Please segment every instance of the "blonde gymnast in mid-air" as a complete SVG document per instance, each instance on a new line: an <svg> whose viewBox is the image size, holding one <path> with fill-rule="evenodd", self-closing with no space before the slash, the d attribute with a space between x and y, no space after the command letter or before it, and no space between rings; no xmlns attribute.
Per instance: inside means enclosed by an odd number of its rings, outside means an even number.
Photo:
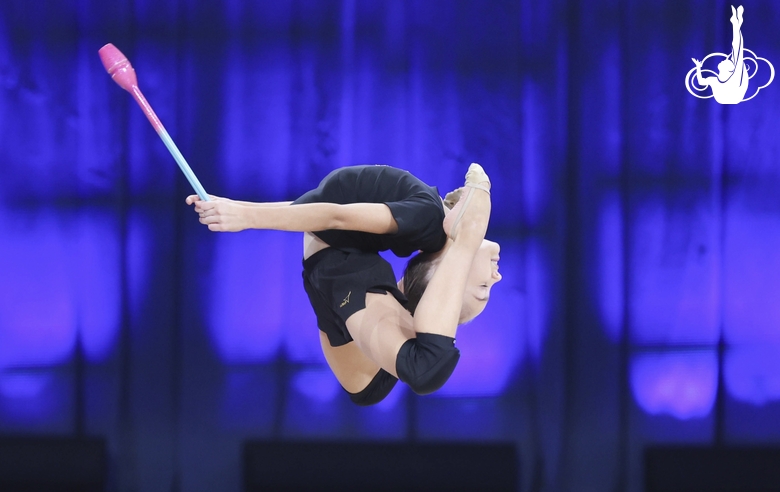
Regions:
<svg viewBox="0 0 780 492"><path fill-rule="evenodd" d="M386 397L399 379L420 395L434 392L447 381L461 356L454 344L457 327L479 315L486 306L492 286L502 279L498 270L499 244L484 239L491 210L489 178L478 164L471 164L463 187L441 199L435 187L430 187L406 171L387 166L356 166L334 170L317 187L292 202L257 203L237 201L216 197L204 202L195 194L185 200L199 215L199 221L213 231L240 231L246 229L268 229L304 232L303 284L317 318L323 354L335 376L356 405L374 405ZM403 278L397 284L391 265L377 253L387 249L402 257L420 251L408 264Z"/></svg>

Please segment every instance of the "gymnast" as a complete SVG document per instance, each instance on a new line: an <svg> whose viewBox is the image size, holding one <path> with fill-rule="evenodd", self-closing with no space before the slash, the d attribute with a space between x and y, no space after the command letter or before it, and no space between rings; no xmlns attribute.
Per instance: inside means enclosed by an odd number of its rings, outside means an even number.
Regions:
<svg viewBox="0 0 780 492"><path fill-rule="evenodd" d="M464 187L441 199L435 190L407 172L387 166L357 166L338 169L330 173L318 186L293 202L256 203L235 201L216 197L206 203L193 194L186 199L211 231L238 231L253 228L304 232L304 287L317 317L323 354L335 376L356 405L371 405L383 400L400 378L419 394L429 394L443 386L458 363L459 351L454 345L457 326L474 318L486 307L492 286L502 278L498 271L499 244L484 240L490 213L490 180L479 165L471 164ZM397 284L392 268L377 252L386 250L403 257L419 252L408 264L403 278Z"/></svg>
<svg viewBox="0 0 780 492"><path fill-rule="evenodd" d="M716 101L722 104L737 104L742 102L747 91L749 82L748 71L744 61L744 42L741 32L744 8L740 6L736 10L731 5L732 13L730 20L732 27L732 54L718 64L719 73L717 77L702 77L702 66L703 62L696 59L692 59L696 67L696 79L698 84L703 87L710 86Z"/></svg>

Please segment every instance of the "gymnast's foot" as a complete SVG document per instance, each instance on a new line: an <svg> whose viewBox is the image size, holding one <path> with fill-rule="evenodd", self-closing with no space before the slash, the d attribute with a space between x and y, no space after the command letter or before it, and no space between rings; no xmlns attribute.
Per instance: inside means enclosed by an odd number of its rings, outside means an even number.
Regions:
<svg viewBox="0 0 780 492"><path fill-rule="evenodd" d="M489 178L480 165L476 163L472 163L469 168L469 170L466 175L466 181L465 186L480 189L489 193L491 184Z"/></svg>
<svg viewBox="0 0 780 492"><path fill-rule="evenodd" d="M461 196L450 212L445 218L443 224L444 231L450 238L454 240L457 234L457 227L469 204L475 192L486 192L489 196L491 184L489 178L482 168L479 164L474 163L470 165L469 170L466 175L466 180Z"/></svg>
<svg viewBox="0 0 780 492"><path fill-rule="evenodd" d="M736 9L731 5L732 12L732 16L730 19L731 23L739 28L743 22L743 17L744 7L740 6Z"/></svg>
<svg viewBox="0 0 780 492"><path fill-rule="evenodd" d="M482 168L477 164L472 164L466 176L466 186L475 187L489 192L490 183L489 179ZM464 187L460 187L448 193L443 200L444 205L449 209L452 209L457 204L464 192ZM480 182L486 182L486 185L481 185ZM470 180L472 184L468 184Z"/></svg>

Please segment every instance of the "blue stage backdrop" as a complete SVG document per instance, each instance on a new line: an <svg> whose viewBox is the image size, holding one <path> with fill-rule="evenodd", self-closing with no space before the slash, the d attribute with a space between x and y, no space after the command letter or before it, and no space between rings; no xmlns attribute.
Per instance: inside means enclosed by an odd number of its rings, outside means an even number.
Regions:
<svg viewBox="0 0 780 492"><path fill-rule="evenodd" d="M645 445L660 443L780 443L780 303L776 300L780 265L779 139L780 93L776 81L751 100L731 107L693 97L684 86L693 59L731 50L730 6L723 0L382 1L336 0L254 1L146 0L38 2L3 0L0 11L0 434L105 435L110 445L112 490L240 490L240 443L247 438L307 439L511 441L519 447L522 491L641 491L641 454ZM341 165L380 163L405 168L445 193L461 184L469 162L480 162L493 179L493 214L488 237L501 243L503 282L495 287L486 313L457 333L462 359L450 382L434 396L418 397L401 385L375 408L354 407L326 366L301 280L302 235L268 231L210 234L183 202L191 190L137 105L105 73L96 51L110 41L130 57L141 88L209 193L244 200L291 201ZM746 47L780 67L780 5L772 0L747 0L743 30ZM388 256L398 273L405 262Z"/></svg>

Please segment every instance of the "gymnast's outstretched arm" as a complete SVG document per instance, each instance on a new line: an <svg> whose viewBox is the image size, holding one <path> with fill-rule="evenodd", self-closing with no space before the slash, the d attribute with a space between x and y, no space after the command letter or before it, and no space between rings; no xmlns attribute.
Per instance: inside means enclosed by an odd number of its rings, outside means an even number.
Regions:
<svg viewBox="0 0 780 492"><path fill-rule="evenodd" d="M265 208L269 208L287 206L292 204L292 201L276 202L253 202L232 200L209 194L210 200L215 201L231 201L238 204L250 207ZM186 198L186 203L189 205L201 200L198 195L193 194Z"/></svg>
<svg viewBox="0 0 780 492"><path fill-rule="evenodd" d="M201 201L197 195L190 195L186 200L187 204L195 206L195 212L199 213L201 223L207 225L211 231L235 232L247 229L268 229L288 231L309 232L328 230L349 230L380 234L391 234L397 232L398 226L389 207L381 203L357 203L343 205L323 202L293 205L289 202L260 203L235 201L218 197L208 202Z"/></svg>
<svg viewBox="0 0 780 492"><path fill-rule="evenodd" d="M702 62L694 58L691 58L696 66L696 79L698 84L703 87L710 85L710 79L713 77L704 78L701 71Z"/></svg>

